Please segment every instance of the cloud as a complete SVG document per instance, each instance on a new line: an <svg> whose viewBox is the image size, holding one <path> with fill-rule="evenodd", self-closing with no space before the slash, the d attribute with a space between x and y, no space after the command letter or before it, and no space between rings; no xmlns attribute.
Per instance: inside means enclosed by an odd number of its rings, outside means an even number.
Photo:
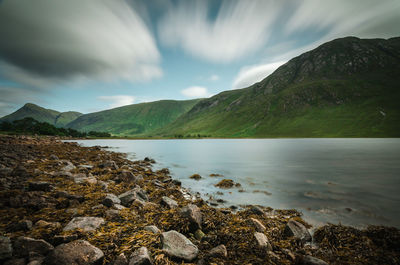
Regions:
<svg viewBox="0 0 400 265"><path fill-rule="evenodd" d="M133 104L135 100L135 97L127 95L114 95L112 96L100 96L96 99L98 99L102 101L111 102L108 106L108 107L113 108L119 107L127 105Z"/></svg>
<svg viewBox="0 0 400 265"><path fill-rule="evenodd" d="M212 74L209 78L210 81L217 81L221 78L217 75L215 73L213 76Z"/></svg>
<svg viewBox="0 0 400 265"><path fill-rule="evenodd" d="M280 1L270 0L234 1L226 0L222 2L215 18L211 18L210 6L210 2L202 0L196 1L180 1L175 5L171 5L164 16L159 22L158 27L158 33L163 44L170 47L180 47L188 53L205 60L218 63L227 63L244 57L259 50L265 45L271 32L272 24L283 5L279 5Z"/></svg>
<svg viewBox="0 0 400 265"><path fill-rule="evenodd" d="M0 95L2 95L0 98L0 118L13 112L19 108L23 105L28 102L33 102L37 104L44 103L39 96L40 91L36 90L33 90L25 88L8 86L0 86Z"/></svg>
<svg viewBox="0 0 400 265"><path fill-rule="evenodd" d="M137 13L123 0L108 1L104 0L48 0L22 1L4 0L0 6L0 61L5 68L12 71L2 71L3 76L17 82L28 83L33 86L41 85L36 82L56 82L75 79L106 80L106 81L122 79L132 81L144 81L159 77L163 74L159 66L160 56L153 36Z"/></svg>
<svg viewBox="0 0 400 265"><path fill-rule="evenodd" d="M181 93L188 98L205 98L211 96L211 94L209 93L207 88L198 86L192 86L182 90Z"/></svg>
<svg viewBox="0 0 400 265"><path fill-rule="evenodd" d="M279 61L281 62L277 62L271 63L258 65L246 66L241 69L235 78L232 85L233 89L235 89L247 87L253 84L262 80L275 71L277 68L285 63L285 61Z"/></svg>

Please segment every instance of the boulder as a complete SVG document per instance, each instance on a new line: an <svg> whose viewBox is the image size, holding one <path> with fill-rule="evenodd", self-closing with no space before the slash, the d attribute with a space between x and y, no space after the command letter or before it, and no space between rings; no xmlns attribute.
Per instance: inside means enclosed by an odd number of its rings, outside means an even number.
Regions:
<svg viewBox="0 0 400 265"><path fill-rule="evenodd" d="M136 200L140 200L140 201L144 202L148 201L148 198L146 194L141 188L137 186L137 187L124 193L119 195L118 197L121 201L121 204L126 207L129 207L132 202Z"/></svg>
<svg viewBox="0 0 400 265"><path fill-rule="evenodd" d="M76 168L70 161L66 160L61 160L60 162L62 163L63 167L62 166L61 171L65 171L69 172Z"/></svg>
<svg viewBox="0 0 400 265"><path fill-rule="evenodd" d="M63 231L68 231L76 229L81 229L86 232L95 230L106 221L102 218L98 217L75 217L64 227Z"/></svg>
<svg viewBox="0 0 400 265"><path fill-rule="evenodd" d="M0 236L0 260L7 259L5 258L9 258L12 256L13 250L10 238L2 236Z"/></svg>
<svg viewBox="0 0 400 265"><path fill-rule="evenodd" d="M249 221L254 228L255 226L256 231L259 232L263 233L266 229L264 225L258 220L254 218L250 218Z"/></svg>
<svg viewBox="0 0 400 265"><path fill-rule="evenodd" d="M121 200L115 195L111 193L107 194L105 198L103 200L102 204L108 207L111 207L115 205L116 204L120 204L121 202Z"/></svg>
<svg viewBox="0 0 400 265"><path fill-rule="evenodd" d="M251 206L249 210L251 210L249 211L257 215L265 215L265 213L263 209L259 206L258 206L252 205L254 206Z"/></svg>
<svg viewBox="0 0 400 265"><path fill-rule="evenodd" d="M197 247L188 239L184 235L174 230L162 233L161 238L162 248L165 253L173 258L183 259L189 262L193 260L197 257L199 251Z"/></svg>
<svg viewBox="0 0 400 265"><path fill-rule="evenodd" d="M42 191L49 192L53 190L54 188L54 187L51 183L39 181L40 182L29 182L28 185L28 190L33 191Z"/></svg>
<svg viewBox="0 0 400 265"><path fill-rule="evenodd" d="M11 231L28 231L32 229L32 221L28 220L23 220L16 223L12 224L10 228Z"/></svg>
<svg viewBox="0 0 400 265"><path fill-rule="evenodd" d="M289 220L285 227L284 234L287 237L292 237L292 236L300 240L304 243L306 242L310 242L312 239L312 238L309 232L306 227L302 224L294 220Z"/></svg>
<svg viewBox="0 0 400 265"><path fill-rule="evenodd" d="M122 254L118 255L113 264L114 265L128 265L128 260L124 253L120 253Z"/></svg>
<svg viewBox="0 0 400 265"><path fill-rule="evenodd" d="M208 254L210 255L208 256L215 257L223 258L227 257L227 250L225 246L225 245L222 244L210 250Z"/></svg>
<svg viewBox="0 0 400 265"><path fill-rule="evenodd" d="M161 233L161 232L157 227L153 225L148 225L150 226L146 226L145 225L144 230L149 231L156 234Z"/></svg>
<svg viewBox="0 0 400 265"><path fill-rule="evenodd" d="M148 251L146 247L141 247L133 252L130 258L129 265L151 265L152 263L152 261Z"/></svg>
<svg viewBox="0 0 400 265"><path fill-rule="evenodd" d="M303 257L302 257L299 262L298 264L303 265L328 265L328 263L322 260L311 256L307 255Z"/></svg>
<svg viewBox="0 0 400 265"><path fill-rule="evenodd" d="M119 168L117 164L116 165L115 161L111 160L108 160L99 165L100 168L110 168L116 170Z"/></svg>
<svg viewBox="0 0 400 265"><path fill-rule="evenodd" d="M104 253L99 249L88 242L84 240L77 240L66 244L62 244L56 247L53 251L49 253L45 259L45 264L50 265L88 265L101 264L104 257Z"/></svg>
<svg viewBox="0 0 400 265"><path fill-rule="evenodd" d="M108 218L112 220L118 220L118 219L120 216L119 210L113 209L108 209L107 211L106 209L105 216Z"/></svg>
<svg viewBox="0 0 400 265"><path fill-rule="evenodd" d="M272 246L271 246L267 237L265 234L259 232L255 232L254 235L258 247L268 249L266 250L270 251L272 250Z"/></svg>
<svg viewBox="0 0 400 265"><path fill-rule="evenodd" d="M190 176L191 179L200 180L202 177L198 174L194 174Z"/></svg>
<svg viewBox="0 0 400 265"><path fill-rule="evenodd" d="M193 204L189 204L181 209L181 212L182 216L188 219L190 223L190 230L195 231L198 229L201 229L202 219L202 214L200 210L197 206Z"/></svg>
<svg viewBox="0 0 400 265"><path fill-rule="evenodd" d="M164 196L163 195L161 202L162 205L165 206L170 209L173 209L178 207L178 203L174 200L168 197Z"/></svg>
<svg viewBox="0 0 400 265"><path fill-rule="evenodd" d="M36 252L36 253L41 255L45 255L49 252L55 248L52 245L45 241L41 239L35 239L27 237L21 236L16 239L13 243L14 255L22 257L27 256L31 252Z"/></svg>

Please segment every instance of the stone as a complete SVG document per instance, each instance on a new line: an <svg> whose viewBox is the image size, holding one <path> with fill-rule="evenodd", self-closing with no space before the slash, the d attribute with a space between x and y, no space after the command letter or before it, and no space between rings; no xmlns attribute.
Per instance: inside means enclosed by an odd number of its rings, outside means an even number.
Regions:
<svg viewBox="0 0 400 265"><path fill-rule="evenodd" d="M299 262L298 264L303 265L328 265L328 263L322 260L311 256L307 255L303 257L302 257Z"/></svg>
<svg viewBox="0 0 400 265"><path fill-rule="evenodd" d="M258 220L254 218L250 218L249 220L252 226L255 227L256 231L259 232L263 233L266 229L264 225Z"/></svg>
<svg viewBox="0 0 400 265"><path fill-rule="evenodd" d="M8 261L4 262L4 265L26 265L25 259L23 258L13 258L15 259L6 260Z"/></svg>
<svg viewBox="0 0 400 265"><path fill-rule="evenodd" d="M133 252L130 258L129 265L151 265L152 263L152 261L148 251L146 247L141 247Z"/></svg>
<svg viewBox="0 0 400 265"><path fill-rule="evenodd" d="M149 231L156 234L161 233L161 232L157 227L153 225L148 225L150 226L146 226L145 225L144 230Z"/></svg>
<svg viewBox="0 0 400 265"><path fill-rule="evenodd" d="M125 182L123 183L132 182L138 181L138 180L132 172L128 170L122 170L122 171L118 173L117 177L115 179L116 182L118 183Z"/></svg>
<svg viewBox="0 0 400 265"><path fill-rule="evenodd" d="M119 210L112 209L108 209L105 213L106 217L112 220L116 220L120 217Z"/></svg>
<svg viewBox="0 0 400 265"><path fill-rule="evenodd" d="M58 222L49 222L42 220L40 220L35 223L35 227L48 229L52 229L52 230L56 229L61 228L61 224Z"/></svg>
<svg viewBox="0 0 400 265"><path fill-rule="evenodd" d="M45 265L90 265L101 264L104 257L104 253L99 249L88 242L84 240L77 240L69 243L59 245L51 252L46 256L45 261Z"/></svg>
<svg viewBox="0 0 400 265"><path fill-rule="evenodd" d="M102 204L108 207L111 207L115 205L116 204L120 204L121 202L121 200L115 195L111 193L109 193L109 195L108 193L104 199L103 198Z"/></svg>
<svg viewBox="0 0 400 265"><path fill-rule="evenodd" d="M113 208L117 210L121 210L126 209L126 207L122 205L118 204L115 204L114 206L113 204Z"/></svg>
<svg viewBox="0 0 400 265"><path fill-rule="evenodd" d="M202 177L198 174L194 174L190 176L191 179L200 180Z"/></svg>
<svg viewBox="0 0 400 265"><path fill-rule="evenodd" d="M195 259L198 255L199 250L192 242L183 235L175 230L170 230L172 231L165 232L161 234L161 238L162 248L165 253L173 258L183 259L190 262Z"/></svg>
<svg viewBox="0 0 400 265"><path fill-rule="evenodd" d="M75 217L64 227L63 231L68 231L76 229L81 229L85 232L97 230L96 229L106 221L102 218L98 217Z"/></svg>
<svg viewBox="0 0 400 265"><path fill-rule="evenodd" d="M165 206L170 209L173 209L178 207L178 203L174 200L168 197L164 196L163 195L161 202L162 205Z"/></svg>
<svg viewBox="0 0 400 265"><path fill-rule="evenodd" d="M208 254L210 255L208 256L214 257L218 257L223 258L227 257L227 250L225 246L225 245L222 244L210 250Z"/></svg>
<svg viewBox="0 0 400 265"><path fill-rule="evenodd" d="M52 245L45 241L41 239L35 239L27 237L21 236L16 239L13 244L14 254L16 256L22 257L27 256L31 252L35 252L41 255L45 255L49 252L55 248Z"/></svg>
<svg viewBox="0 0 400 265"><path fill-rule="evenodd" d="M135 187L135 188L124 193L119 195L118 197L121 201L121 204L126 207L129 207L132 202L136 200L140 200L140 201L144 202L148 201L148 198L145 192L139 187Z"/></svg>
<svg viewBox="0 0 400 265"><path fill-rule="evenodd" d="M181 212L182 216L188 219L190 223L190 230L194 231L198 229L201 229L202 219L202 214L200 210L197 206L193 204L189 204L181 209Z"/></svg>
<svg viewBox="0 0 400 265"><path fill-rule="evenodd" d="M53 160L59 160L59 159L56 155L52 154L51 154L49 158Z"/></svg>
<svg viewBox="0 0 400 265"><path fill-rule="evenodd" d="M253 213L259 215L265 215L265 214L264 210L260 207L258 206L254 206L253 204L249 210Z"/></svg>
<svg viewBox="0 0 400 265"><path fill-rule="evenodd" d="M11 225L10 230L13 231L28 231L32 229L32 221L28 220L23 220Z"/></svg>
<svg viewBox="0 0 400 265"><path fill-rule="evenodd" d="M39 265L43 264L44 258L39 258L41 259L37 258L39 259L35 259L29 262L27 265Z"/></svg>
<svg viewBox="0 0 400 265"><path fill-rule="evenodd" d="M60 162L62 163L63 167L62 166L61 171L65 171L69 172L77 168L69 161L67 160L61 160Z"/></svg>
<svg viewBox="0 0 400 265"><path fill-rule="evenodd" d="M110 160L108 160L99 165L100 168L110 168L116 170L119 168L115 162L116 161Z"/></svg>
<svg viewBox="0 0 400 265"><path fill-rule="evenodd" d="M306 227L302 224L294 220L289 220L289 221L286 225L284 231L284 235L288 237L292 237L292 236L300 240L304 243L306 242L310 242L312 239L312 238L309 232Z"/></svg>
<svg viewBox="0 0 400 265"><path fill-rule="evenodd" d="M33 191L42 191L49 192L53 190L54 188L54 187L51 183L45 182L39 181L41 182L29 182L28 185L28 190Z"/></svg>
<svg viewBox="0 0 400 265"><path fill-rule="evenodd" d="M13 250L10 238L2 236L0 236L0 260L7 259L5 258L9 258L12 256Z"/></svg>
<svg viewBox="0 0 400 265"><path fill-rule="evenodd" d="M115 260L113 264L114 265L128 265L128 260L124 253L121 253Z"/></svg>
<svg viewBox="0 0 400 265"><path fill-rule="evenodd" d="M197 240L201 240L205 235L203 231L199 229L197 230L196 231L194 235Z"/></svg>
<svg viewBox="0 0 400 265"><path fill-rule="evenodd" d="M58 235L53 237L52 241L53 245L57 246L58 245L68 243L70 242L78 239L78 235L74 234L70 235Z"/></svg>
<svg viewBox="0 0 400 265"><path fill-rule="evenodd" d="M255 232L254 234L255 240L256 238L256 242L259 248L264 248L270 251L272 250L272 246L271 246L267 237L265 234L259 232Z"/></svg>

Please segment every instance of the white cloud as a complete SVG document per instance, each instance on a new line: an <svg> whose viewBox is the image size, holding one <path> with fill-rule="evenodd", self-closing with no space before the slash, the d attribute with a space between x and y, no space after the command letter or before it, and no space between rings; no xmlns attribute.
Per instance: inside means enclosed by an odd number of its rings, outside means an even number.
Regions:
<svg viewBox="0 0 400 265"><path fill-rule="evenodd" d="M201 0L199 1L181 1L176 5L172 5L158 24L158 30L162 43L168 46L175 47L181 47L187 52L197 57L210 61L220 63L226 63L247 56L251 53L255 52L265 45L270 35L272 24L279 12L277 11L283 6L278 4L281 1L271 0L233 1L227 0L223 1L215 19L210 20L208 1Z"/></svg>
<svg viewBox="0 0 400 265"><path fill-rule="evenodd" d="M209 78L210 81L217 81L221 78L217 75L215 73L213 76L212 74Z"/></svg>
<svg viewBox="0 0 400 265"><path fill-rule="evenodd" d="M115 95L113 96L99 96L98 99L102 101L111 102L109 105L110 108L114 108L123 106L133 104L135 100L135 97L127 95Z"/></svg>
<svg viewBox="0 0 400 265"><path fill-rule="evenodd" d="M275 71L277 68L285 63L285 61L279 61L281 62L277 62L271 63L258 65L246 66L240 69L239 73L237 75L234 80L232 85L233 89L244 88L262 80Z"/></svg>
<svg viewBox="0 0 400 265"><path fill-rule="evenodd" d="M207 88L198 86L193 86L182 90L181 93L188 98L203 98L211 96L211 94L209 93Z"/></svg>

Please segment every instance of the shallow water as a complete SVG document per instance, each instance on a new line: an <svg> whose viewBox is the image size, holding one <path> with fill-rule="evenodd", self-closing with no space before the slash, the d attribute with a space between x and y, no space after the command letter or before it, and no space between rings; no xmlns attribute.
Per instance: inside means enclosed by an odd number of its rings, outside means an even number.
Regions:
<svg viewBox="0 0 400 265"><path fill-rule="evenodd" d="M85 146L110 146L115 151L127 153L131 159L142 159L148 156L156 160L155 168L169 167L173 178L180 179L184 186L201 193L205 199L211 196L217 199L221 198L227 201L226 205L257 204L279 209L296 209L302 211L306 220L315 225L327 223L339 223L361 227L370 224L379 224L400 227L400 139L205 139L203 140L82 140L78 142ZM220 174L242 184L243 192L238 192L239 188L222 190L213 186L223 178L208 176L213 173ZM204 178L198 181L188 178L196 172ZM216 191L222 191L224 195L218 195Z"/></svg>

